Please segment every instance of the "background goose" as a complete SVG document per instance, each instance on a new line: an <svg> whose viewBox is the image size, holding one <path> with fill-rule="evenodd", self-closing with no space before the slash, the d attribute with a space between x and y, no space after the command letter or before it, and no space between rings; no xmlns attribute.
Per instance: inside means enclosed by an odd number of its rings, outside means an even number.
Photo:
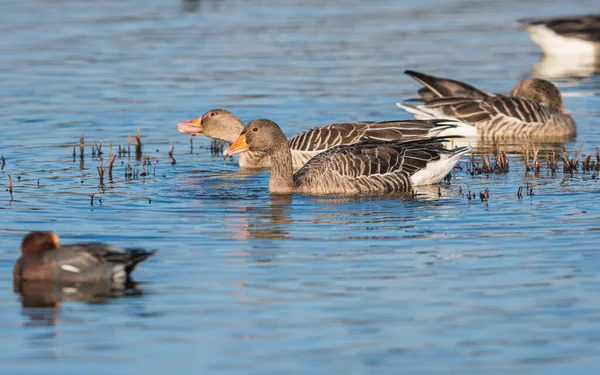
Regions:
<svg viewBox="0 0 600 375"><path fill-rule="evenodd" d="M539 45L546 55L585 55L597 58L600 56L600 14L596 15L589 15L569 17L542 18L534 19L522 19L517 21L518 27L528 32L532 40Z"/></svg>
<svg viewBox="0 0 600 375"><path fill-rule="evenodd" d="M418 119L444 118L455 119L465 123L474 125L475 132L470 134L485 137L507 136L512 137L561 137L574 136L576 132L575 122L564 106L561 93L558 88L548 81L540 79L525 79L515 85L508 96L484 92L463 82L441 78L408 70L404 72L425 86L418 91L424 104L416 106L397 102L397 106L411 113Z"/></svg>
<svg viewBox="0 0 600 375"><path fill-rule="evenodd" d="M60 246L59 238L54 232L41 232L37 231L29 233L24 239L21 248L22 255L17 261L13 270L14 281L52 281L75 282L114 282L123 283L129 280L130 274L134 269L136 265L155 253L154 251L147 251L140 249L121 249L100 243L86 243Z"/></svg>
<svg viewBox="0 0 600 375"><path fill-rule="evenodd" d="M389 141L398 140L414 136L438 136L455 133L461 127L472 127L465 124L461 124L456 121L428 119L426 120L408 120L373 122L369 121L339 123L317 127L298 133L289 140L294 171L300 168L308 161L317 154L335 146L355 143L366 140ZM222 140L229 143L233 143L244 129L244 123L231 112L221 109L214 109L195 119L178 124L178 130L183 133L196 134L201 134L211 138ZM259 151L251 151L240 155L239 166L247 168L267 168L271 166L270 159Z"/></svg>
<svg viewBox="0 0 600 375"><path fill-rule="evenodd" d="M310 160L294 175L292 165L292 156L286 137L278 125L268 119L258 119L250 122L236 141L224 153L224 157L249 151L260 151L270 156L273 161L269 185L269 190L273 193L301 193L317 195L335 194L339 195L380 194L410 191L413 186L432 184L439 182L449 173L462 155L470 150L469 146L450 150L444 149L440 139L421 137L403 141L389 142L366 141L355 144L337 146L317 155Z"/></svg>

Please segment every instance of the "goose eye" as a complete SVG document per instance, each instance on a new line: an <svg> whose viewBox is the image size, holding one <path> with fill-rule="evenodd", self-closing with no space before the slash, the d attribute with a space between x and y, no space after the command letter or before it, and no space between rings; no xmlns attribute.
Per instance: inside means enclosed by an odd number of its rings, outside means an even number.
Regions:
<svg viewBox="0 0 600 375"><path fill-rule="evenodd" d="M216 115L214 112L211 112L210 115L212 117Z"/></svg>
<svg viewBox="0 0 600 375"><path fill-rule="evenodd" d="M256 127L252 129L255 133L258 129Z"/></svg>

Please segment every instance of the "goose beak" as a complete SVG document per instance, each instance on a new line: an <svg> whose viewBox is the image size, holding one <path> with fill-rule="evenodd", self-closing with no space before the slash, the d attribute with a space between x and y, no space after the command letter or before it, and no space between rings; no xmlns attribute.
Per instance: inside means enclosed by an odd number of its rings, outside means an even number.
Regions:
<svg viewBox="0 0 600 375"><path fill-rule="evenodd" d="M228 149L223 152L223 157L234 156L232 155L239 154L245 152L249 150L249 146L246 142L246 135L242 133L237 139Z"/></svg>
<svg viewBox="0 0 600 375"><path fill-rule="evenodd" d="M202 132L202 127L201 123L202 117L198 117L198 118L188 121L178 123L177 128L178 131L182 133L186 133L194 135Z"/></svg>

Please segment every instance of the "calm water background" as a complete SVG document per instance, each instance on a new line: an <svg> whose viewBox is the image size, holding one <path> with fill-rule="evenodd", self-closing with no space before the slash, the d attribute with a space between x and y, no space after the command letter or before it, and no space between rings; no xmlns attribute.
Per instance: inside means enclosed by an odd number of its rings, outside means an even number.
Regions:
<svg viewBox="0 0 600 375"><path fill-rule="evenodd" d="M414 6L395 1L101 1L42 1L1 1L0 6L0 117L2 121L0 152L7 160L0 174L0 371L4 374L62 373L111 374L186 372L299 374L420 373L514 373L529 374L596 373L600 365L599 182L580 172L571 177L526 174L520 155L512 154L509 174L471 176L459 170L439 198L436 189L423 189L418 197L351 198L271 197L267 190L268 172L241 172L235 163L211 156L207 138L195 137L192 150L188 136L177 133L175 123L196 117L214 106L230 109L244 120L265 116L278 122L290 135L312 126L343 120L407 118L393 103L414 95L417 84L401 73L408 68L465 80L491 92L507 92L518 79L539 73L541 53L525 34L514 29L511 21L523 16L589 13L597 1L423 1ZM65 243L92 240L159 249L158 255L137 270L138 294L97 303L65 302L59 310L23 308L12 288L11 271L23 234L33 229L57 231ZM579 125L579 136L568 148L585 141L584 154L600 144L600 78L588 69L568 70L568 78L552 73ZM144 153L159 161L143 178L125 179L126 164L143 173L141 163L132 156L116 160L113 181L101 189L90 146L102 139L106 158L110 141L124 147L140 123ZM490 189L489 206L459 194L469 186L473 192ZM71 151L83 133L87 142L84 164ZM517 200L517 188L530 182L536 195ZM168 162L169 141L174 145L175 166ZM13 199L8 192L8 172L13 176Z"/></svg>

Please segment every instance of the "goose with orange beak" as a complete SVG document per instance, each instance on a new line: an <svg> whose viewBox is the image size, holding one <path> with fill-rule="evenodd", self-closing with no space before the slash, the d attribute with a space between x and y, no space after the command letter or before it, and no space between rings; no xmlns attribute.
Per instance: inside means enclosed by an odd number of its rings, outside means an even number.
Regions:
<svg viewBox="0 0 600 375"><path fill-rule="evenodd" d="M394 120L381 122L365 121L337 123L313 128L297 134L290 139L288 144L292 155L293 170L298 170L309 160L316 155L327 150L332 147L352 144L364 141L398 141L417 136L436 136L460 133L462 127L473 127L451 120ZM179 123L177 127L178 131L194 135L203 135L214 139L218 139L231 144L235 142L245 126L243 122L232 113L223 109L214 109L193 120ZM271 168L271 160L259 151L250 150L240 155L239 162L240 167L247 168Z"/></svg>

